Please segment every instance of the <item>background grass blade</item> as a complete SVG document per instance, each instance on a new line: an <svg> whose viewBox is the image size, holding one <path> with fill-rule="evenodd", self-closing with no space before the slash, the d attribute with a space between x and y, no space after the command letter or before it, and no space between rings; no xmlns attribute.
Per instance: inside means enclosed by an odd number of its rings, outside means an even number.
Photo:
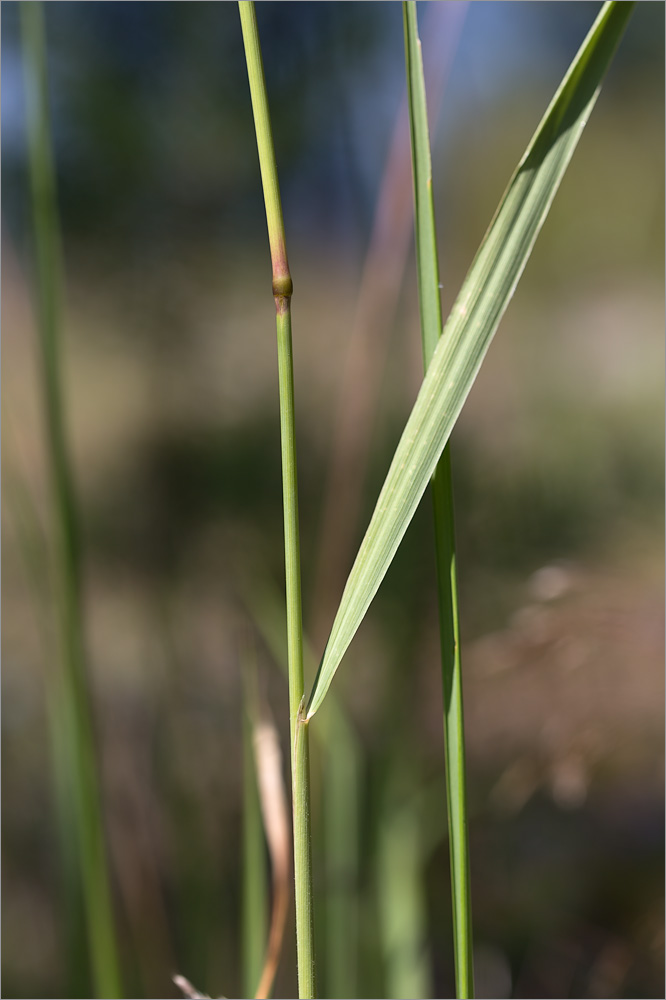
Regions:
<svg viewBox="0 0 666 1000"><path fill-rule="evenodd" d="M96 994L101 997L121 997L120 976L99 784L98 767L84 649L79 528L64 425L60 370L60 319L61 297L60 235L49 119L45 29L42 4L37 2L20 6L24 59L29 171L34 226L41 380L52 503L53 544L53 585L57 608L61 662L54 722L54 744L61 767L67 776L84 897L87 933Z"/></svg>
<svg viewBox="0 0 666 1000"><path fill-rule="evenodd" d="M308 705L307 718L311 718L318 709L345 652L376 593L429 482L497 328L516 287L563 176L596 101L603 78L632 11L633 3L606 3L568 71L515 172L457 298L396 451L370 523L346 585Z"/></svg>
<svg viewBox="0 0 666 1000"><path fill-rule="evenodd" d="M376 879L379 902L379 925L384 971L386 997L427 997L433 995L432 974L427 944L427 901L424 880L424 852L422 846L422 819L419 808L419 799L415 797L400 805L393 803L390 786L382 804L381 821L379 825L376 864Z"/></svg>
<svg viewBox="0 0 666 1000"><path fill-rule="evenodd" d="M59 918L59 927L66 959L66 986L72 996L82 995L89 988L90 977L79 853L70 832L76 828L76 816L71 787L71 768L68 750L70 738L65 730L61 704L64 688L59 671L45 669L44 674L45 700L50 747L50 762L59 851L59 869L58 876L62 903ZM4 472L5 504L9 506L35 614L35 623L42 647L43 663L49 665L54 636L49 615L50 598L47 568L47 541L30 492L16 473Z"/></svg>
<svg viewBox="0 0 666 1000"><path fill-rule="evenodd" d="M445 759L452 897L456 991L458 998L470 998L474 992L473 957L466 793L464 722L455 546L455 533L450 447L448 442L433 477L432 487L443 687ZM424 366L426 372L436 349L442 328L438 257L432 185L432 171L425 84L415 0L403 3L407 78L414 184L416 249L420 316Z"/></svg>

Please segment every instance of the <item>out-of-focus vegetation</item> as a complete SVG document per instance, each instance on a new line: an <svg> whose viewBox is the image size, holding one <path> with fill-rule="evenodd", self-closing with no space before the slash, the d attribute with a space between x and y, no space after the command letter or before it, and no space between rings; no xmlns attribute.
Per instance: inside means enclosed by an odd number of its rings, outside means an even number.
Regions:
<svg viewBox="0 0 666 1000"><path fill-rule="evenodd" d="M234 4L46 4L50 73L66 276L64 359L67 415L85 537L85 607L114 885L128 995L175 996L169 977L179 970L212 995L241 991L242 686L238 651L247 630L256 631L261 682L278 720L287 719L287 685L245 589L256 579L281 584L283 555L274 330L263 213L237 11ZM663 342L664 10L650 3L637 10L519 291L466 406L453 439L466 696L478 996L658 996L663 986ZM305 624L321 613L312 600L335 405L374 204L405 77L399 4L263 4L258 6L293 278ZM45 679L52 666L54 597L45 583L47 515L44 449L37 382L17 4L2 5L3 352L3 994L59 996L90 991L85 957L69 968L46 729ZM315 877L351 894L357 906L356 995L398 995L407 988L447 996L453 983L441 747L441 700L430 513L419 512L339 677L338 689L359 746L359 870L351 885L322 858L321 759L314 745ZM596 4L470 4L447 82L433 160L445 314L517 159L596 10ZM415 280L409 266L390 334L357 539L361 537L421 375ZM288 937L275 995L294 995L294 943ZM317 913L317 936L329 945L328 913ZM387 925L389 898L405 927ZM323 947L326 983L337 974Z"/></svg>

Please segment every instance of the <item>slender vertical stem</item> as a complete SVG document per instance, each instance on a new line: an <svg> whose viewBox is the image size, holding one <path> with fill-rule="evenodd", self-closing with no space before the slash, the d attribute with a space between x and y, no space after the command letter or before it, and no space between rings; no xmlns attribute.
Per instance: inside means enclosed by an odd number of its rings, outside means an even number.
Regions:
<svg viewBox="0 0 666 1000"><path fill-rule="evenodd" d="M294 393L290 304L293 286L289 270L276 163L254 3L249 0L239 0L239 6L266 210L272 266L272 288L276 306L282 461L289 680L295 890L299 997L315 997L315 981L310 814L309 732L303 711L304 687L299 532L294 407Z"/></svg>
<svg viewBox="0 0 666 1000"><path fill-rule="evenodd" d="M101 997L121 997L120 978L98 776L98 767L84 649L80 545L75 498L64 427L59 356L61 294L61 273L57 203L49 121L45 31L42 4L37 2L20 4L24 57L30 183L34 223L42 388L53 511L54 545L53 583L57 601L60 647L62 666L58 684L57 713L75 819L89 941L96 992Z"/></svg>
<svg viewBox="0 0 666 1000"><path fill-rule="evenodd" d="M444 733L456 979L458 998L472 998L474 990L466 794L464 727L455 545L455 533L450 448L447 444L432 480L444 707ZM415 2L411 0L403 5L414 180L416 245L420 313L423 346L424 370L428 368L442 331L442 322L429 138L424 78Z"/></svg>
<svg viewBox="0 0 666 1000"><path fill-rule="evenodd" d="M460 999L474 996L473 954L466 789L464 723L455 544L455 530L450 450L448 445L435 471L432 484L438 575L438 591L442 661L447 799L454 930L454 943L457 993ZM442 510L450 512L448 517L442 516Z"/></svg>

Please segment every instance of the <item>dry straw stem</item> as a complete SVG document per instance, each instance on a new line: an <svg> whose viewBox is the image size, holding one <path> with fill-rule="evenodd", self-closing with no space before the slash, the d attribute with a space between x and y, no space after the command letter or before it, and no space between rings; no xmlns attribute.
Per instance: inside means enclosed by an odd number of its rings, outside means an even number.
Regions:
<svg viewBox="0 0 666 1000"><path fill-rule="evenodd" d="M275 156L254 3L242 0L239 6L266 210L273 275L272 287L276 306L281 433L289 676L290 726L292 750L292 784L298 978L300 998L315 996L314 935L312 905L312 881L308 726L301 710L304 695L300 561L293 372L290 304L293 285L289 271Z"/></svg>
<svg viewBox="0 0 666 1000"><path fill-rule="evenodd" d="M173 975L173 983L181 990L184 996L190 1000L212 1000L207 994L200 993L187 978L181 975Z"/></svg>
<svg viewBox="0 0 666 1000"><path fill-rule="evenodd" d="M474 987L466 793L464 726L455 546L455 536L450 448L448 443L435 471L432 483L444 706L444 736L452 895L455 964L457 996L464 999L473 996ZM406 64L409 100L414 184L416 247L419 300L424 366L426 371L437 348L442 326L439 273L432 182L432 172L425 85L415 1L403 4Z"/></svg>
<svg viewBox="0 0 666 1000"><path fill-rule="evenodd" d="M179 974L175 974L172 978L173 983L180 989L184 996L190 1000L213 1000L210 996L201 992L185 977ZM216 1000L226 1000L225 996L221 996Z"/></svg>
<svg viewBox="0 0 666 1000"><path fill-rule="evenodd" d="M567 73L512 178L450 314L393 459L374 513L350 573L308 704L307 719L315 714L349 645L379 587L432 476L501 319L514 292L599 93L602 80L632 12L633 3L606 3Z"/></svg>
<svg viewBox="0 0 666 1000"><path fill-rule="evenodd" d="M261 718L255 718L253 740L262 816L271 860L273 892L273 903L271 921L265 960L260 982L255 995L258 999L270 996L281 953L289 899L289 879L290 859L289 827L286 794L282 774L282 756L280 750L278 733L269 713L268 707L264 704Z"/></svg>
<svg viewBox="0 0 666 1000"><path fill-rule="evenodd" d="M257 715L258 694L257 689L256 656L254 646L249 637L244 635L239 645L239 660L243 685L243 847L242 855L243 871L242 906L242 962L243 968L242 991L247 998L254 995L262 975L267 936L268 896L268 881L264 831L259 794L257 769L254 747L254 731Z"/></svg>

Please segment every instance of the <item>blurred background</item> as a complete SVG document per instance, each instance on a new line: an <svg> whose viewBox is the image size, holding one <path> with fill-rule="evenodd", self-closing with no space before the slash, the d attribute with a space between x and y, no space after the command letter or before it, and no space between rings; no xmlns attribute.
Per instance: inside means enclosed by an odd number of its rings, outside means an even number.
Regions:
<svg viewBox="0 0 666 1000"><path fill-rule="evenodd" d="M242 658L250 650L286 750L289 706L284 673L283 552L275 328L264 212L238 15L235 3L59 3L46 5L49 80L64 258L63 371L66 418L84 543L85 625L126 996L177 996L170 976L179 971L210 995L241 996ZM454 433L452 444L459 555L477 993L489 997L663 997L664 410L664 6L639 3L538 244ZM422 375L413 248L401 6L396 3L264 3L257 6L294 284L293 314L305 621L316 659ZM331 808L332 778L313 723L314 855L322 996L454 996L438 641L430 505L421 508L333 685L346 770ZM2 546L2 876L3 996L90 996L90 971L64 903L49 736L48 674L57 669L53 593L47 573L51 518L38 368L18 3L2 3ZM599 7L596 3L419 3L431 113L437 107L433 160L443 302L447 314L506 183ZM292 909L274 995L296 995Z"/></svg>

